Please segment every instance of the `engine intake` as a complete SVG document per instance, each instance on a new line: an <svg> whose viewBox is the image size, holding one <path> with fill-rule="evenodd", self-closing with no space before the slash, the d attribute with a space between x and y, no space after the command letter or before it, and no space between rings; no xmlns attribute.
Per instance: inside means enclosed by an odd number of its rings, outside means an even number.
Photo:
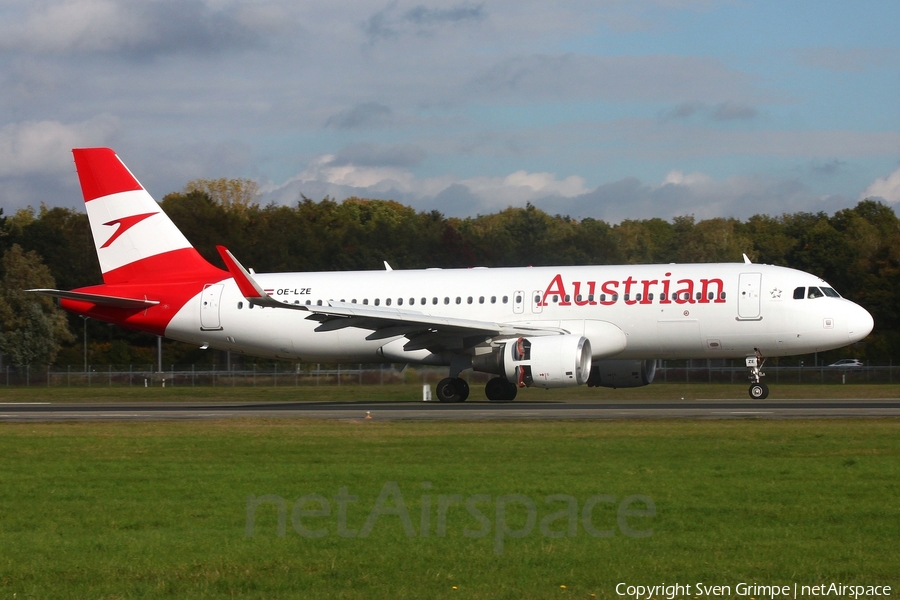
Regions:
<svg viewBox="0 0 900 600"><path fill-rule="evenodd" d="M500 370L507 380L521 387L557 388L581 385L588 381L591 372L592 356L590 341L583 336L568 335L519 338L506 343L501 350Z"/></svg>

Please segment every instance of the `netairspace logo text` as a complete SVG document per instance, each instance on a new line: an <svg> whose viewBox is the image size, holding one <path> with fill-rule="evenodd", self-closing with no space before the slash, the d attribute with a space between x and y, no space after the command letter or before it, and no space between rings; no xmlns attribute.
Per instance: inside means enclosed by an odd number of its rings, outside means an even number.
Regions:
<svg viewBox="0 0 900 600"><path fill-rule="evenodd" d="M641 600L650 600L663 597L669 600L684 597L698 598L713 597L751 597L756 599L767 598L771 600L781 599L816 598L853 598L890 597L892 590L891 586L877 585L853 585L833 582L809 585L794 583L790 585L766 585L742 582L734 585L712 585L701 582L690 584L677 584L635 585L622 582L616 585L615 591L617 595Z"/></svg>
<svg viewBox="0 0 900 600"><path fill-rule="evenodd" d="M359 496L349 494L348 487L341 487L330 500L321 494L308 494L296 499L290 512L291 524L296 533L307 538L321 538L334 533L343 538L364 538L370 535L380 518L393 517L398 519L407 537L447 537L448 528L462 529L461 534L469 538L483 538L493 534L494 554L502 554L508 538L523 538L537 530L547 538L576 537L580 530L595 538L611 538L618 531L628 538L644 538L652 536L652 529L635 529L629 518L656 517L656 508L652 499L644 495L630 495L619 500L614 495L597 494L580 503L573 495L553 494L543 498L544 510L538 511L538 502L524 494L491 495L487 494L474 494L465 498L460 494L422 495L419 499L420 513L412 516L397 482L389 481L384 484L362 527L353 530L348 522L349 505L359 502ZM254 537L257 508L265 504L275 505L278 517L277 536L286 536L289 504L282 496L268 494L261 496L248 495L246 501L246 537ZM616 508L615 522L598 523L602 518L595 515L605 505ZM463 506L469 516L461 523L448 525L448 515L458 515ZM520 518L507 518L510 511L520 517L525 514L524 524L518 526ZM328 527L327 519L337 519L336 527ZM425 491L431 488L431 482L424 482L420 485ZM418 517L418 532L413 522L413 516ZM453 506L458 507L457 511L450 513ZM479 526L471 529L471 523Z"/></svg>

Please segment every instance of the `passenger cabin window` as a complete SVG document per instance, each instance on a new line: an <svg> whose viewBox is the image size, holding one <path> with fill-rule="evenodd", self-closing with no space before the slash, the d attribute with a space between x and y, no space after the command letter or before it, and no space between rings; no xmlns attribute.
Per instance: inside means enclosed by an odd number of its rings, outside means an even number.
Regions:
<svg viewBox="0 0 900 600"><path fill-rule="evenodd" d="M496 296L492 296L490 300L491 304L495 304L496 302Z"/></svg>
<svg viewBox="0 0 900 600"><path fill-rule="evenodd" d="M237 308L239 309L239 310L243 308L243 302L238 302Z"/></svg>
<svg viewBox="0 0 900 600"><path fill-rule="evenodd" d="M803 287L796 287L793 293L793 299L803 299L805 296L805 288Z"/></svg>
<svg viewBox="0 0 900 600"><path fill-rule="evenodd" d="M438 303L438 299L437 297L433 297L432 303L433 305L437 305Z"/></svg>
<svg viewBox="0 0 900 600"><path fill-rule="evenodd" d="M808 287L808 293L807 298L810 299L824 297L823 292L817 287Z"/></svg>
<svg viewBox="0 0 900 600"><path fill-rule="evenodd" d="M467 298L467 304L472 304L473 302L473 296L472 298L471 296Z"/></svg>
<svg viewBox="0 0 900 600"><path fill-rule="evenodd" d="M484 304L485 300L485 298L484 296L480 296L479 299L479 304Z"/></svg>
<svg viewBox="0 0 900 600"><path fill-rule="evenodd" d="M502 298L502 302L503 304L507 304L508 302L508 296L503 296Z"/></svg>
<svg viewBox="0 0 900 600"><path fill-rule="evenodd" d="M380 304L380 299L376 298L375 300L374 298L374 304L375 306L379 306Z"/></svg>
<svg viewBox="0 0 900 600"><path fill-rule="evenodd" d="M385 303L387 307L391 305L391 299L389 298L387 298ZM377 305L377 300L376 303Z"/></svg>

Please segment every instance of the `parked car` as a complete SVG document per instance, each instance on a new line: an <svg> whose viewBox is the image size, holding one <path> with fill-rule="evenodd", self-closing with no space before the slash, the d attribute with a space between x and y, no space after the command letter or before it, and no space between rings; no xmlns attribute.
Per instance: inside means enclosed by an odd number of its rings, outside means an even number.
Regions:
<svg viewBox="0 0 900 600"><path fill-rule="evenodd" d="M856 359L842 359L828 366L831 367L849 368L854 367L860 367L864 366L860 360Z"/></svg>

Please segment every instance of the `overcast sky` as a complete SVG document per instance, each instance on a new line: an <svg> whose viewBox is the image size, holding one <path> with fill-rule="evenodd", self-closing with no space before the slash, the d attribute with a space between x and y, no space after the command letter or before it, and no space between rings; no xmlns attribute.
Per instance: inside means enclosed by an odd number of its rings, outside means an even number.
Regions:
<svg viewBox="0 0 900 600"><path fill-rule="evenodd" d="M388 198L453 216L482 214L531 202L550 212L610 220L694 214L697 218L841 209L871 195L900 207L900 1L536 0L457 1L332 0L328 2L195 0L5 0L0 6L0 204L7 214L25 205L79 206L81 201L70 148L110 145L157 199L196 178L249 177L261 183L265 201L293 204L303 194L318 201L325 195Z"/></svg>

